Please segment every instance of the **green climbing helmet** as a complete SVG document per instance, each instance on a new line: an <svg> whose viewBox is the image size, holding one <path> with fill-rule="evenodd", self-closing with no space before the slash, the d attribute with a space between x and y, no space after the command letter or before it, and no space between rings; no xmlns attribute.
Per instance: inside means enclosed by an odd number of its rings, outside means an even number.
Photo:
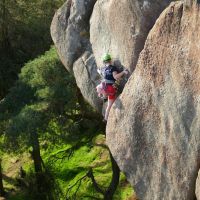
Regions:
<svg viewBox="0 0 200 200"><path fill-rule="evenodd" d="M104 54L103 57L103 62L105 62L111 60L111 55L107 53L108 54Z"/></svg>

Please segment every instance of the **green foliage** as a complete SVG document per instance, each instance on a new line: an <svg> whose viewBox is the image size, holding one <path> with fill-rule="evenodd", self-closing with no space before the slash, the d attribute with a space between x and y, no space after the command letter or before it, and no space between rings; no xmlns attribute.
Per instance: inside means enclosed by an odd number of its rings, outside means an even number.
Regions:
<svg viewBox="0 0 200 200"><path fill-rule="evenodd" d="M0 99L2 99L8 91L8 90L13 84L16 79L19 72L23 64L39 55L45 51L49 48L52 42L49 29L51 21L55 12L64 2L64 0L31 0L17 0L13 1L7 0L1 0L0 3L0 61L1 65L0 70Z"/></svg>
<svg viewBox="0 0 200 200"><path fill-rule="evenodd" d="M46 102L48 105L48 109L52 112L58 113L62 113L65 108L66 103L68 108L73 109L75 98L75 82L72 76L66 71L58 58L57 54L54 48L53 48L44 55L26 64L22 70L19 76L19 80L21 80L33 90L34 90L34 97L36 98L36 102Z"/></svg>
<svg viewBox="0 0 200 200"><path fill-rule="evenodd" d="M75 93L76 89L75 82L73 78L64 68L59 60L54 47L51 50L47 52L42 56L28 63L23 67L18 80L15 87L12 88L6 98L0 102L0 113L1 133L8 133L7 136L22 137L24 141L29 135L39 131L45 130L48 126L48 121L51 121L52 118L60 117L62 114L75 112L77 106Z"/></svg>

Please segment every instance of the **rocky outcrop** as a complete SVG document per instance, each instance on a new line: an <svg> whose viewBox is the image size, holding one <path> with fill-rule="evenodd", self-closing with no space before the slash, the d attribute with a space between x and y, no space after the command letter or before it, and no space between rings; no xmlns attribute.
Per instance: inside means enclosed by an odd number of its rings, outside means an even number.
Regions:
<svg viewBox="0 0 200 200"><path fill-rule="evenodd" d="M131 1L125 0L121 1L95 0L67 0L65 4L57 11L53 19L51 27L51 34L61 60L67 69L74 74L78 85L85 99L97 110L101 113L102 104L99 100L96 93L95 87L99 82L100 77L98 77L96 63L100 66L102 65L101 56L108 50L118 62L133 71L137 62L138 56L144 45L145 40L150 29L161 12L168 4L170 0L162 0L164 1L154 0ZM93 59L92 63L89 67L82 62L82 58L85 58L85 56ZM80 72L82 73L80 78ZM90 21L91 14L92 17Z"/></svg>
<svg viewBox="0 0 200 200"><path fill-rule="evenodd" d="M57 11L53 19L51 26L51 35L60 57L65 67L70 71L72 71L73 64L86 50L90 50L91 46L89 40L89 21L92 11L94 5L97 0L67 0L65 4Z"/></svg>
<svg viewBox="0 0 200 200"><path fill-rule="evenodd" d="M97 73L97 69L96 64L91 48L89 33L89 20L96 0L68 0L56 13L53 19L51 26L51 34L61 60L66 68L71 72L74 73L78 87L79 87L84 97L95 109L101 113L102 103L97 96L95 88L98 83L100 78Z"/></svg>
<svg viewBox="0 0 200 200"><path fill-rule="evenodd" d="M95 5L91 19L90 32L90 40L92 44L92 47L98 66L103 65L101 60L102 56L105 52L110 52L114 58L120 60L123 66L127 67L130 71L134 71L138 58L139 54L143 48L148 33L154 24L156 20L164 8L169 4L170 0L141 0L131 1L125 0L121 1L111 0L98 0Z"/></svg>
<svg viewBox="0 0 200 200"><path fill-rule="evenodd" d="M101 101L98 97L97 99L96 88L95 90L98 80L99 82L99 75L97 74L96 65L94 57L91 53L86 51L74 64L73 67L74 74L76 81L77 85L80 89L84 97L87 97L87 101L95 108L101 113L102 111Z"/></svg>
<svg viewBox="0 0 200 200"><path fill-rule="evenodd" d="M112 153L120 168L126 175L129 181L133 185L139 199L144 200L195 200L195 184L200 162L199 158L200 150L200 62L200 14L199 5L193 2L190 6L186 6L181 2L172 3L161 15L153 28L150 32L146 41L145 46L140 55L136 69L127 83L123 92L119 99L117 99L110 113L107 128L107 141Z"/></svg>

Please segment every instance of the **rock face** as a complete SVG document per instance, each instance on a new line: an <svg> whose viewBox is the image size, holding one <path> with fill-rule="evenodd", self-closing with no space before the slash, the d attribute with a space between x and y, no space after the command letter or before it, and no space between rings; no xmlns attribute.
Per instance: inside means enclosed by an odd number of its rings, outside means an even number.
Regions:
<svg viewBox="0 0 200 200"><path fill-rule="evenodd" d="M83 54L85 50L90 50L91 46L89 40L89 21L92 11L94 5L97 0L68 0L56 13L53 19L51 26L51 35L52 37L61 59L65 67L70 71L72 70L73 63Z"/></svg>
<svg viewBox="0 0 200 200"><path fill-rule="evenodd" d="M97 73L97 68L96 63L100 66L102 65L101 56L108 50L118 62L133 71L137 62L138 56L144 45L145 40L149 31L152 27L162 10L169 4L170 0L142 0L132 1L124 0L120 1L108 0L81 0L67 0L65 4L56 12L51 25L51 34L61 60L67 69L74 74L78 85L84 97L95 109L101 113L102 106L102 102L98 99L95 88L98 83L100 78ZM86 58L90 58L89 65L91 66L84 65L85 61L82 60ZM93 19L90 20L91 14Z"/></svg>
<svg viewBox="0 0 200 200"><path fill-rule="evenodd" d="M139 54L143 48L148 33L154 24L156 20L164 8L169 4L170 0L137 0L133 1L123 0L118 1L114 0L98 0L95 5L91 19L90 32L90 40L92 44L92 47L98 66L102 65L101 59L103 54L106 52L110 52L114 58L120 60L123 66L127 67L130 71L134 71L138 58Z"/></svg>
<svg viewBox="0 0 200 200"><path fill-rule="evenodd" d="M80 89L84 97L87 97L88 102L101 113L102 109L101 102L99 98L97 98L96 89L95 90L98 80L99 82L99 75L97 74L96 65L94 57L91 53L86 51L74 64L73 67L74 74L76 81L77 85Z"/></svg>
<svg viewBox="0 0 200 200"><path fill-rule="evenodd" d="M59 55L64 65L70 72L74 73L76 80L77 84L86 100L100 113L102 108L102 103L97 96L96 90L95 88L98 83L100 78L97 73L97 69L96 64L91 48L89 33L89 20L96 0L68 0L56 13L53 19L51 26L51 34Z"/></svg>
<svg viewBox="0 0 200 200"><path fill-rule="evenodd" d="M200 72L200 11L196 1L189 0L173 3L159 16L165 7L169 4L170 0L119 0L68 0L55 14L51 27L51 34L60 57L66 68L75 76L76 82L86 100L97 110L101 113L102 109L102 103L98 98L95 88L100 78L97 73L97 66L102 66L101 55L108 52L125 67L134 72L128 82L121 96L116 101L110 113L107 128L107 142L115 159L136 191L138 197L142 200L195 200L195 184L200 162L199 156L200 150L200 121L198 117L200 110L200 82L199 78ZM198 189L196 189L197 198L199 198ZM153 28L153 26L158 16L159 18Z"/></svg>
<svg viewBox="0 0 200 200"><path fill-rule="evenodd" d="M144 200L195 200L195 184L200 162L199 156L200 152L200 64L200 11L198 5L193 2L190 6L186 6L181 2L176 2L171 4L161 15L153 28L150 32L146 41L145 46L140 55L136 69L129 80L121 96L115 103L110 113L107 128L107 141L112 153L120 168L126 175L129 181L133 185L139 199Z"/></svg>
<svg viewBox="0 0 200 200"><path fill-rule="evenodd" d="M200 170L198 173L198 177L196 181L196 190L195 191L197 200L200 200Z"/></svg>

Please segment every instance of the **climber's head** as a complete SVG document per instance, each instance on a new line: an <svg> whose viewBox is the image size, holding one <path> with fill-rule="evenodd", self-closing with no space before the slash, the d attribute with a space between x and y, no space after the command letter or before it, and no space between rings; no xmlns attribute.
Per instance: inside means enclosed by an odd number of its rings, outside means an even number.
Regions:
<svg viewBox="0 0 200 200"><path fill-rule="evenodd" d="M110 54L107 53L103 55L102 59L104 63L110 63L112 59Z"/></svg>

